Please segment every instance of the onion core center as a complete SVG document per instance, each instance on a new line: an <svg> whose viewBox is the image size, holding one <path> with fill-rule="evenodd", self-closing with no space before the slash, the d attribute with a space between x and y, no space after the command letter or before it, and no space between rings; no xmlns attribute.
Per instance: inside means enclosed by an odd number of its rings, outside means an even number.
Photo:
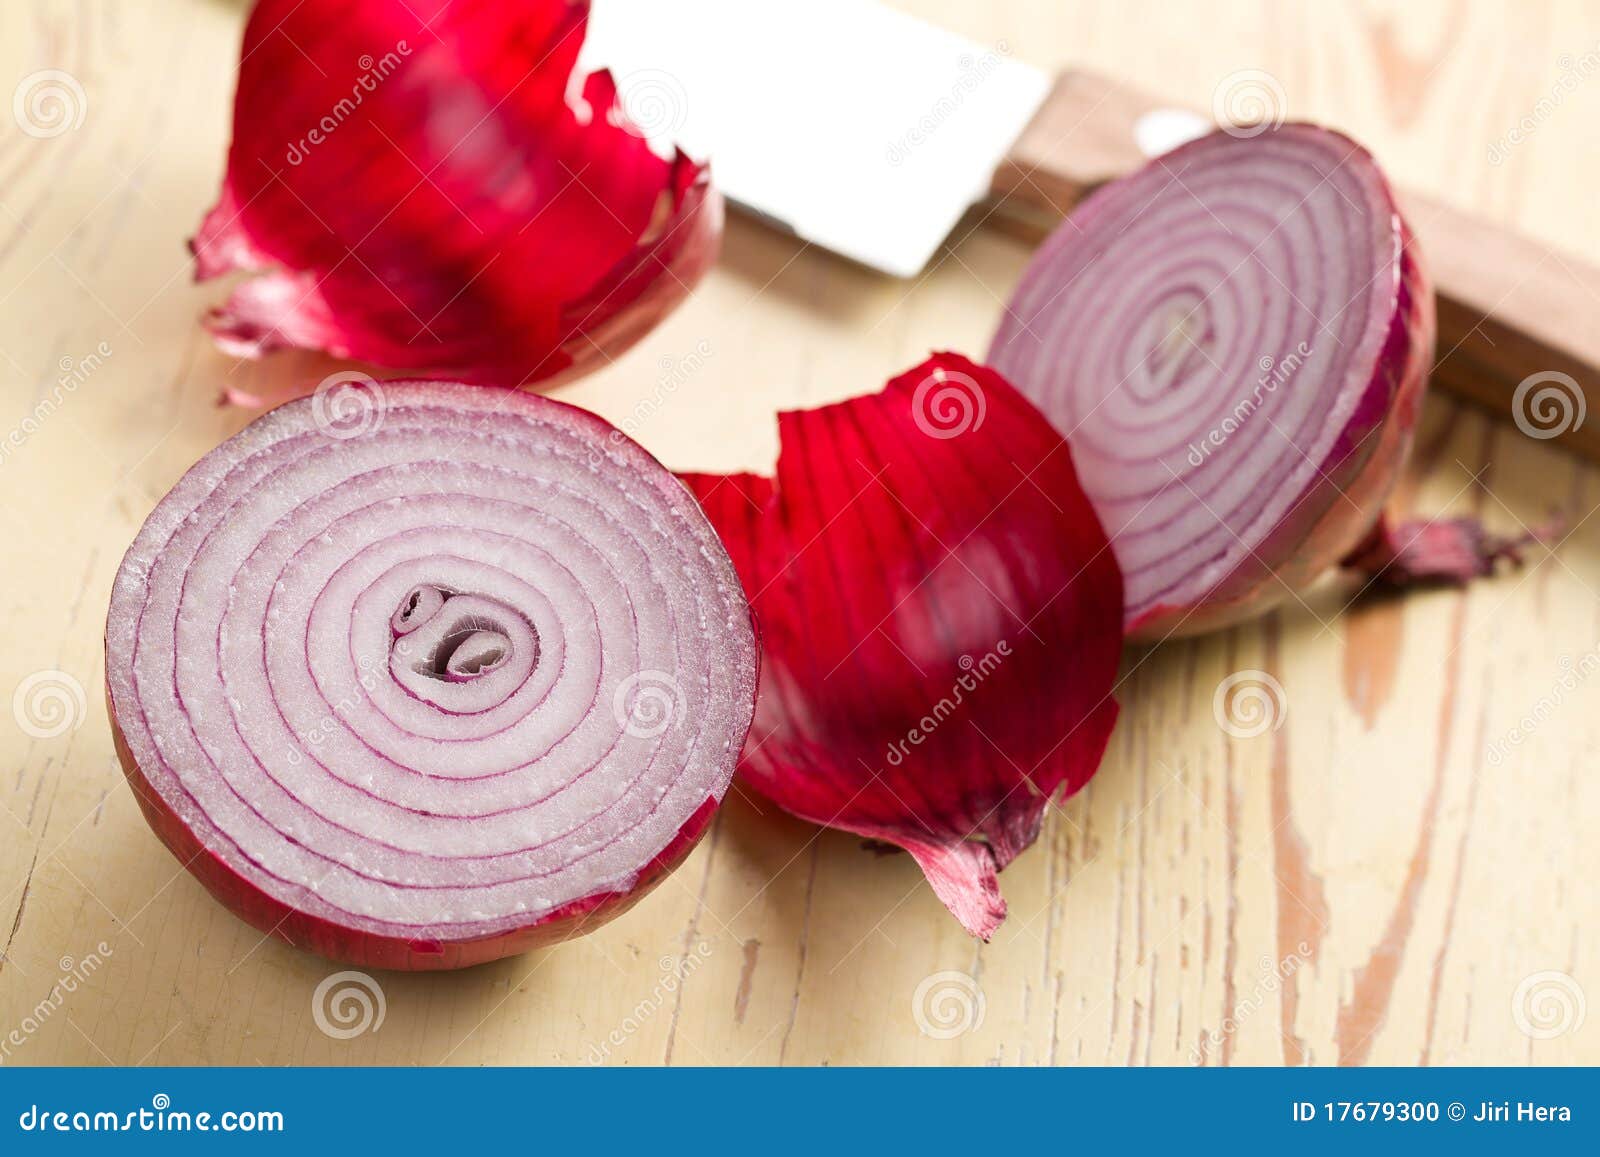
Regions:
<svg viewBox="0 0 1600 1157"><path fill-rule="evenodd" d="M1148 318L1146 331L1135 347L1146 352L1142 362L1153 392L1160 395L1181 386L1189 379L1203 372L1207 363L1216 364L1209 347L1214 346L1214 334L1208 320L1204 295L1197 290L1189 289L1174 293L1153 309Z"/></svg>
<svg viewBox="0 0 1600 1157"><path fill-rule="evenodd" d="M538 633L523 615L497 598L451 591L445 587L427 584L412 588L391 617L392 640L389 649L389 670L400 685L419 699L456 714L480 712L501 704L525 684L539 663Z"/></svg>

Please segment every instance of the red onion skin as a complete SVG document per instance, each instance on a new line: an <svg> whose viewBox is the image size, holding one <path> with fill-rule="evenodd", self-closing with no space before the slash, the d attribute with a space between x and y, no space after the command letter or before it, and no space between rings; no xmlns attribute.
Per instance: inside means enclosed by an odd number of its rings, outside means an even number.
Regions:
<svg viewBox="0 0 1600 1157"><path fill-rule="evenodd" d="M470 967L559 943L590 932L628 911L682 863L710 828L720 801L709 794L659 852L640 868L628 889L603 891L575 899L524 924L487 935L447 939L387 935L340 923L298 909L263 890L204 844L188 824L150 783L125 740L109 675L109 650L106 704L115 747L124 775L149 826L169 852L228 910L264 934L334 961L364 968L400 971L444 971ZM556 399L518 394L564 412L591 430L597 444L615 443L621 432L598 415ZM753 610L749 614L758 676L760 660L759 635ZM630 447L658 466L657 461L630 439L624 439ZM428 383L396 381L383 383L389 389Z"/></svg>
<svg viewBox="0 0 1600 1157"><path fill-rule="evenodd" d="M722 537L763 624L763 660L756 714L739 769L743 782L799 818L910 851L940 899L972 935L988 940L1006 916L996 874L1038 838L1046 805L1080 790L1100 765L1118 711L1112 692L1121 644L1122 581L1102 527L1078 485L1069 448L1041 414L997 373L953 354L937 354L874 395L780 417L781 452L775 477L683 475ZM987 416L954 435L932 432L919 388L935 380L973 383L981 390ZM954 686L974 670L985 678L960 695ZM941 717L937 708L955 693L960 705ZM1006 658L989 667L998 640Z"/></svg>
<svg viewBox="0 0 1600 1157"><path fill-rule="evenodd" d="M1384 515L1342 565L1372 576L1371 580L1392 589L1462 583L1494 574L1499 560L1521 566L1526 548L1537 546L1552 547L1567 530L1567 519L1558 514L1521 533L1506 535L1490 534L1476 518L1466 517L1419 519L1394 519Z"/></svg>
<svg viewBox="0 0 1600 1157"><path fill-rule="evenodd" d="M441 0L351 0L333 14L293 0L257 0L245 32L227 168L218 199L191 242L198 281L240 270L263 271L242 283L204 322L224 351L247 358L290 346L482 384L556 384L622 353L677 305L716 258L724 208L705 167L681 153L663 160L625 122L612 77L602 70L583 79L582 100L569 103L565 94L587 21L587 0L519 0L518 4L446 3Z"/></svg>
<svg viewBox="0 0 1600 1157"><path fill-rule="evenodd" d="M1128 641L1149 643L1221 629L1259 616L1311 585L1350 556L1374 528L1409 456L1434 355L1436 336L1435 298L1432 284L1413 235L1395 210L1401 250L1391 327L1373 377L1334 457L1313 491L1330 491L1325 503L1309 498L1297 509L1324 510L1309 527L1290 517L1255 552L1262 558L1284 560L1269 572L1249 558L1198 606L1158 606L1128 625ZM1336 485L1345 498L1331 492Z"/></svg>
<svg viewBox="0 0 1600 1157"><path fill-rule="evenodd" d="M258 888L206 847L148 784L125 742L108 700L114 744L127 780L149 826L178 861L229 911L262 933L328 959L357 967L398 971L442 971L470 967L558 943L593 931L631 908L682 863L709 827L719 806L710 796L660 854L641 870L635 887L627 892L605 892L571 902L527 926L489 936L450 941L389 937L335 923L291 907Z"/></svg>

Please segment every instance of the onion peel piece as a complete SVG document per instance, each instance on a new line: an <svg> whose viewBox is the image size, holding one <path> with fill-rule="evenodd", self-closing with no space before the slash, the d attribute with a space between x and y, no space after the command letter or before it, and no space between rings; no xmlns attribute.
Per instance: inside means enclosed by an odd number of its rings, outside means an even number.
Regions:
<svg viewBox="0 0 1600 1157"><path fill-rule="evenodd" d="M1458 584L1494 574L1498 561L1521 565L1524 551L1531 546L1551 546L1563 531L1566 520L1556 517L1516 535L1491 534L1475 517L1398 520L1383 515L1363 542L1339 564L1368 575L1373 583L1392 588Z"/></svg>
<svg viewBox="0 0 1600 1157"><path fill-rule="evenodd" d="M191 242L199 281L237 270L269 270L240 284L204 322L224 351L243 357L289 346L481 383L519 384L568 378L627 348L677 305L716 257L724 209L704 167L682 154L662 159L627 121L609 73L592 73L570 94L571 76L587 23L587 2L534 0L508 4L478 0L355 0L333 13L293 0L258 0L245 31L227 167L219 198Z"/></svg>
<svg viewBox="0 0 1600 1157"><path fill-rule="evenodd" d="M1111 694L1121 643L1121 580L1104 532L1078 485L1070 449L1050 424L995 371L943 352L894 380L880 393L779 417L780 451L775 476L682 474L724 540L763 627L763 661L756 716L741 765L742 779L786 810L804 819L904 849L913 856L941 900L972 935L989 939L1006 915L996 875L1038 837L1046 805L1081 789L1100 765L1118 710Z"/></svg>

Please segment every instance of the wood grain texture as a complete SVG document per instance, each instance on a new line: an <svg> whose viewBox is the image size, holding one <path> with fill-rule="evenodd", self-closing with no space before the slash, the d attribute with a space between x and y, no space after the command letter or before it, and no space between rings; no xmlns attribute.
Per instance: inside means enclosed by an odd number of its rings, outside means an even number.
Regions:
<svg viewBox="0 0 1600 1157"><path fill-rule="evenodd" d="M1122 716L1106 764L1089 789L1050 814L1043 839L1003 875L1012 916L986 948L966 939L903 856L878 857L737 794L688 864L629 915L574 944L456 975L378 976L387 1010L380 1029L338 1040L317 1028L312 997L333 966L260 937L213 903L148 833L116 767L99 698L103 613L119 556L150 508L192 461L247 419L214 403L220 386L316 381L333 363L297 355L244 365L216 353L194 322L224 290L193 287L183 240L211 201L221 169L242 5L222 0L20 0L0 7L0 97L45 68L69 72L87 98L81 126L49 138L23 134L0 107L0 374L3 424L0 697L39 672L63 672L69 726L0 713L0 1038L6 1063L1190 1063L1600 1063L1600 1014L1553 1035L1524 1032L1513 998L1541 982L1600 997L1600 938L1595 937L1600 730L1600 470L1454 403L1433 398L1401 500L1417 511L1475 512L1503 531L1564 507L1574 528L1554 553L1474 588L1378 602L1333 582L1258 624L1126 657ZM1536 113L1568 68L1600 49L1600 11L1591 3L1203 3L906 0L904 7L1052 70L1077 63L1200 108L1230 73L1264 69L1282 86L1290 113L1339 125L1369 144L1399 182L1597 261L1600 74ZM1027 251L986 228L958 235L925 278L901 285L735 219L721 264L696 297L631 354L559 395L622 421L672 466L766 467L775 453L774 409L863 393L937 346L981 353ZM1212 700L1221 681L1240 671L1266 671L1283 687L1281 726L1244 739L1218 727ZM936 973L982 996L982 1022L947 1039L919 1029L913 1001ZM41 1014L62 975L93 957L96 970ZM1488 154L1523 117L1538 119L1498 165ZM59 376L88 371L42 414Z"/></svg>

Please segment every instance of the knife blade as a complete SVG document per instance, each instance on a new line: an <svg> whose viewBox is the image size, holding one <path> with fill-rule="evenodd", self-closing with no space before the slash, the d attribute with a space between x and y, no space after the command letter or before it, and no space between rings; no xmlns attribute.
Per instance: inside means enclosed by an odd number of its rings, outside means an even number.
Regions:
<svg viewBox="0 0 1600 1157"><path fill-rule="evenodd" d="M714 180L731 201L813 243L898 277L916 276L971 205L986 195L995 169L1038 109L1051 86L1045 74L1011 57L1009 45L981 45L879 4L854 0L811 0L803 5L773 0L603 0L594 5L579 70L610 67L624 108L656 147L679 143L694 156L712 158Z"/></svg>

